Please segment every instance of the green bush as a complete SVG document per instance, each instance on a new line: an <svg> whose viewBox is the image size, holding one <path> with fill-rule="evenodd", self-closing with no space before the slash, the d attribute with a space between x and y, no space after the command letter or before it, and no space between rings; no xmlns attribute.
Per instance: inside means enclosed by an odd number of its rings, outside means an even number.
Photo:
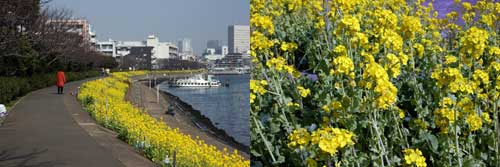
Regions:
<svg viewBox="0 0 500 167"><path fill-rule="evenodd" d="M32 91L50 86L55 85L56 81L56 73L48 73L46 74L40 74L34 75L30 77L0 77L0 104L7 104L15 99L24 95ZM87 72L65 72L66 78L68 82L71 81L79 80L91 77L99 76L99 72L95 71L89 71Z"/></svg>

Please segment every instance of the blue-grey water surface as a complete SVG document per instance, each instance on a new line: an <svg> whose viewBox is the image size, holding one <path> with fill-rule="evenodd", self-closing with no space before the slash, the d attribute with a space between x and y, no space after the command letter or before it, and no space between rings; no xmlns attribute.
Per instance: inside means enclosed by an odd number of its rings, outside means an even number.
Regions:
<svg viewBox="0 0 500 167"><path fill-rule="evenodd" d="M247 146L251 145L250 144L249 115L250 108L249 99L249 75L215 75L213 78L219 80L223 83L229 83L228 87L223 86L215 88L203 88L181 87L169 87L164 84L160 85L160 90L168 92L178 97L183 101L191 105L195 109L200 111L200 113L209 118L216 127L224 130L237 141Z"/></svg>

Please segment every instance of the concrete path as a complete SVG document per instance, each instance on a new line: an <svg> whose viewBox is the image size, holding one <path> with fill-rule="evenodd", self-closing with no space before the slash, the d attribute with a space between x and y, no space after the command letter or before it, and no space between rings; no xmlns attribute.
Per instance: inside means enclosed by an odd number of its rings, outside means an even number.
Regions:
<svg viewBox="0 0 500 167"><path fill-rule="evenodd" d="M61 95L57 94L57 89L53 87L38 90L31 93L19 101L19 102L12 110L2 126L0 128L0 166L5 167L14 167L18 166L27 167L54 167L58 166L89 167L154 166L154 164L140 155L125 143L115 138L116 134L97 125L81 107L70 92L75 92L77 88L83 81L68 83L65 88L65 94Z"/></svg>

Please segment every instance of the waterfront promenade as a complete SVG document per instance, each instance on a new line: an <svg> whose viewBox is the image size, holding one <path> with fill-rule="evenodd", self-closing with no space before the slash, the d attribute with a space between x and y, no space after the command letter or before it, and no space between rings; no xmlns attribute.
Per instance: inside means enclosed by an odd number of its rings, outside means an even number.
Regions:
<svg viewBox="0 0 500 167"><path fill-rule="evenodd" d="M138 167L155 166L153 163L134 150L124 142L116 138L116 133L110 131L99 126L95 122L81 107L74 96L69 92L76 92L77 89L84 81L66 83L64 95L56 94L56 87L51 87L42 89L32 92L20 100L12 109L2 126L0 126L0 166L5 167L13 167L17 166L30 167L49 167L61 166L84 167L98 167L131 166Z"/></svg>
<svg viewBox="0 0 500 167"><path fill-rule="evenodd" d="M180 132L189 135L193 138L199 137L199 139L204 140L207 144L215 146L218 150L223 151L226 147L228 152L232 152L238 148L234 146L229 142L219 138L214 134L209 133L209 131L203 130L199 128L193 123L192 119L186 111L181 111L178 107L174 107L174 115L170 115L164 114L170 104L177 106L175 101L171 100L173 99L168 100L160 94L160 103L157 103L157 97L155 88L150 89L147 85L149 84L145 76L137 76L132 79L136 81L131 83L129 90L125 98L136 106L144 109L153 117L159 120L162 119L169 127L174 128L178 128ZM242 151L237 152L247 159L250 159L250 155ZM166 78L160 78L164 80ZM176 76L180 77L181 75Z"/></svg>

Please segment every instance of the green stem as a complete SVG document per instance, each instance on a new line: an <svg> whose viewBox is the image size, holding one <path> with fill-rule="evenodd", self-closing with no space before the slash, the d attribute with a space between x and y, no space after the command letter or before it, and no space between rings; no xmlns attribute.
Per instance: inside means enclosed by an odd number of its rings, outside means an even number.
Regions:
<svg viewBox="0 0 500 167"><path fill-rule="evenodd" d="M497 140L494 140L495 152L496 156L497 154L497 161L496 159L497 163L500 159L500 155L498 151L499 151L499 144L498 144L500 139L500 135L498 127L498 122L499 122L498 118L497 105L498 100L495 100L493 105L494 111L494 115L493 117L495 121L494 126L497 138Z"/></svg>
<svg viewBox="0 0 500 167"><path fill-rule="evenodd" d="M462 167L462 160L461 155L460 151L461 152L459 143L458 138L459 140L458 132L458 128L457 121L458 123L457 114L457 110L454 110L454 118L455 120L454 127L455 125L454 129L455 137L456 153L458 157L457 157L458 159L459 167Z"/></svg>
<svg viewBox="0 0 500 167"><path fill-rule="evenodd" d="M270 144L269 143L267 139L263 134L260 128L260 126L258 122L255 118L254 116L253 118L254 122L256 127L257 127L257 131L262 139L263 139L265 145L269 153L270 154L274 164L275 161L276 163L276 160L273 153L272 153Z"/></svg>
<svg viewBox="0 0 500 167"><path fill-rule="evenodd" d="M381 136L378 125L376 120L372 119L372 123L373 123L376 134L378 140L378 144L379 146L382 150L381 158L382 162L382 166L385 166L384 161L383 159L385 158L388 164L388 166L392 166L390 164L389 158L388 160L386 149ZM376 119L379 119L376 116L377 109L373 111L374 116L372 116Z"/></svg>
<svg viewBox="0 0 500 167"><path fill-rule="evenodd" d="M354 159L357 159L357 156L356 151L352 146L350 149L354 156ZM360 164L358 160L356 160L356 166L359 167L360 167Z"/></svg>

